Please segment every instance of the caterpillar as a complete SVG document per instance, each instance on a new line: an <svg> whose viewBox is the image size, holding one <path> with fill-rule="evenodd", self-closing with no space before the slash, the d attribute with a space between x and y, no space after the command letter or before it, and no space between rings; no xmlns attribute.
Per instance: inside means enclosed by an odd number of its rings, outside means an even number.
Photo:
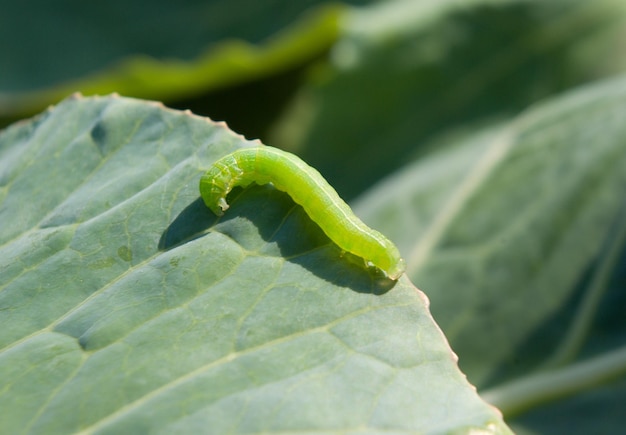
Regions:
<svg viewBox="0 0 626 435"><path fill-rule="evenodd" d="M368 263L383 271L390 279L397 280L405 270L405 264L396 246L382 234L368 227L358 218L318 171L308 165L296 155L271 147L263 146L240 149L216 161L200 179L200 193L205 205L220 217L229 206L225 198L234 186L246 187L252 183L263 184L271 183L275 188L290 195L294 202L302 206L306 213L324 232L329 238L343 250L362 258Z"/></svg>

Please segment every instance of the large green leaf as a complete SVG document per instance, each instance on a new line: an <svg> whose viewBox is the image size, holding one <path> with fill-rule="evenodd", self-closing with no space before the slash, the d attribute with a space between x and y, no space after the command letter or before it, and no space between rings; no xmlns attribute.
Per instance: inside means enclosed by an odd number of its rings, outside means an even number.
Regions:
<svg viewBox="0 0 626 435"><path fill-rule="evenodd" d="M312 433L509 433L496 410L482 401L457 367L455 357L427 310L427 299L404 277L394 285L365 269L361 261L341 252L287 195L268 186L240 190L231 195L231 208L223 218L215 218L198 197L198 180L203 170L219 157L239 147L254 145L220 124L145 102L115 97L84 99L76 96L32 120L12 126L0 135L0 419L2 433Z"/></svg>
<svg viewBox="0 0 626 435"><path fill-rule="evenodd" d="M407 261L409 275L430 297L433 314L460 358L461 367L475 385L510 418L535 406L534 410L519 417L519 427L546 433L615 433L604 429L626 426L626 415L620 410L626 386L626 267L626 77L583 89L534 108L508 123L452 145L412 165L366 194L355 205L356 212L398 241ZM600 420L604 424L590 431L588 426ZM610 385L604 384L613 378L619 381ZM547 407L540 405L560 399Z"/></svg>
<svg viewBox="0 0 626 435"><path fill-rule="evenodd" d="M295 150L325 175L341 194L350 199L422 152L425 143L456 128L468 129L516 114L529 104L576 85L626 70L623 42L626 31L626 2L619 0L514 0L510 1L472 0L421 1L395 0L354 11L346 16L341 38L333 48L332 62L314 74L276 127L274 135L269 141L285 149ZM359 164L354 164L355 156L359 156Z"/></svg>

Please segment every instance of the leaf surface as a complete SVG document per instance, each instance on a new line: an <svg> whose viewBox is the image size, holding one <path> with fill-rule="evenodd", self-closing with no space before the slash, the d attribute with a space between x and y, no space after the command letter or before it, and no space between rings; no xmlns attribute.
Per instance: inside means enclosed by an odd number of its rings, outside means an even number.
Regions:
<svg viewBox="0 0 626 435"><path fill-rule="evenodd" d="M404 277L393 285L363 267L362 261L341 252L288 196L268 186L239 189L230 196L231 209L218 220L198 198L198 177L218 158L238 148L259 145L229 131L224 125L149 103L119 97L89 98L73 97L32 120L9 127L0 136L0 325L0 418L4 430L13 433L373 433L510 433L496 410L482 401L457 367L454 355L427 310L427 298Z"/></svg>

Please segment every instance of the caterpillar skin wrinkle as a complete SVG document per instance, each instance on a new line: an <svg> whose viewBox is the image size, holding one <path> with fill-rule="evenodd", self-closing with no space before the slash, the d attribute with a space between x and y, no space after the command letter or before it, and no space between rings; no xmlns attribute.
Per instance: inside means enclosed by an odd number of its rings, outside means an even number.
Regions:
<svg viewBox="0 0 626 435"><path fill-rule="evenodd" d="M295 155L275 148L263 146L238 150L216 161L200 180L200 191L204 204L220 217L229 206L226 201L226 196L236 186L246 187L252 183L263 184L271 183L276 189L286 192L297 204L301 205L312 220L319 225L329 238L343 250L363 258L368 262L385 272L390 279L397 280L405 270L405 265L396 246L382 234L368 227L358 218L318 171L308 165Z"/></svg>

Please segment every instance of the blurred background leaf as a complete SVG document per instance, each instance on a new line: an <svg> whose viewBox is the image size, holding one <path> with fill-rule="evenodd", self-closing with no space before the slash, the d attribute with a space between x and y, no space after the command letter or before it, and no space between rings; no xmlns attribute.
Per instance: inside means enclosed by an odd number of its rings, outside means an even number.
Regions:
<svg viewBox="0 0 626 435"><path fill-rule="evenodd" d="M454 131L463 132L514 115L532 103L577 85L626 70L626 52L622 49L626 36L626 2L611 0L589 2L584 0L448 1L399 1L385 2L347 15L343 35L333 48L331 62L315 71L278 124L267 142L296 152L327 176L330 182L347 198L353 198L381 177L425 152L425 144Z"/></svg>
<svg viewBox="0 0 626 435"><path fill-rule="evenodd" d="M500 407L507 417L519 417L518 428L534 429L539 433L587 433L593 420L604 422L591 433L608 433L626 422L620 406L626 372L626 268L626 77L572 92L568 95L533 108L509 122L452 145L417 162L369 191L353 204L356 213L398 242L407 262L407 275L430 296L432 313L460 358L459 365L487 400ZM562 411L551 415L541 404L558 398L553 409ZM522 412L538 407L538 414Z"/></svg>
<svg viewBox="0 0 626 435"><path fill-rule="evenodd" d="M63 0L52 3L44 0L28 0L21 3L0 1L0 51L3 66L0 70L0 115L8 119L35 113L71 93L78 91L86 95L116 92L137 97L160 100L173 105L189 105L186 99L199 100L206 93L244 83L291 72L327 51L338 35L340 14L348 4L365 4L368 0L355 0L334 4L318 0L282 1L266 1L187 0L182 2L133 0L99 3ZM202 103L196 103L195 107L202 113Z"/></svg>

